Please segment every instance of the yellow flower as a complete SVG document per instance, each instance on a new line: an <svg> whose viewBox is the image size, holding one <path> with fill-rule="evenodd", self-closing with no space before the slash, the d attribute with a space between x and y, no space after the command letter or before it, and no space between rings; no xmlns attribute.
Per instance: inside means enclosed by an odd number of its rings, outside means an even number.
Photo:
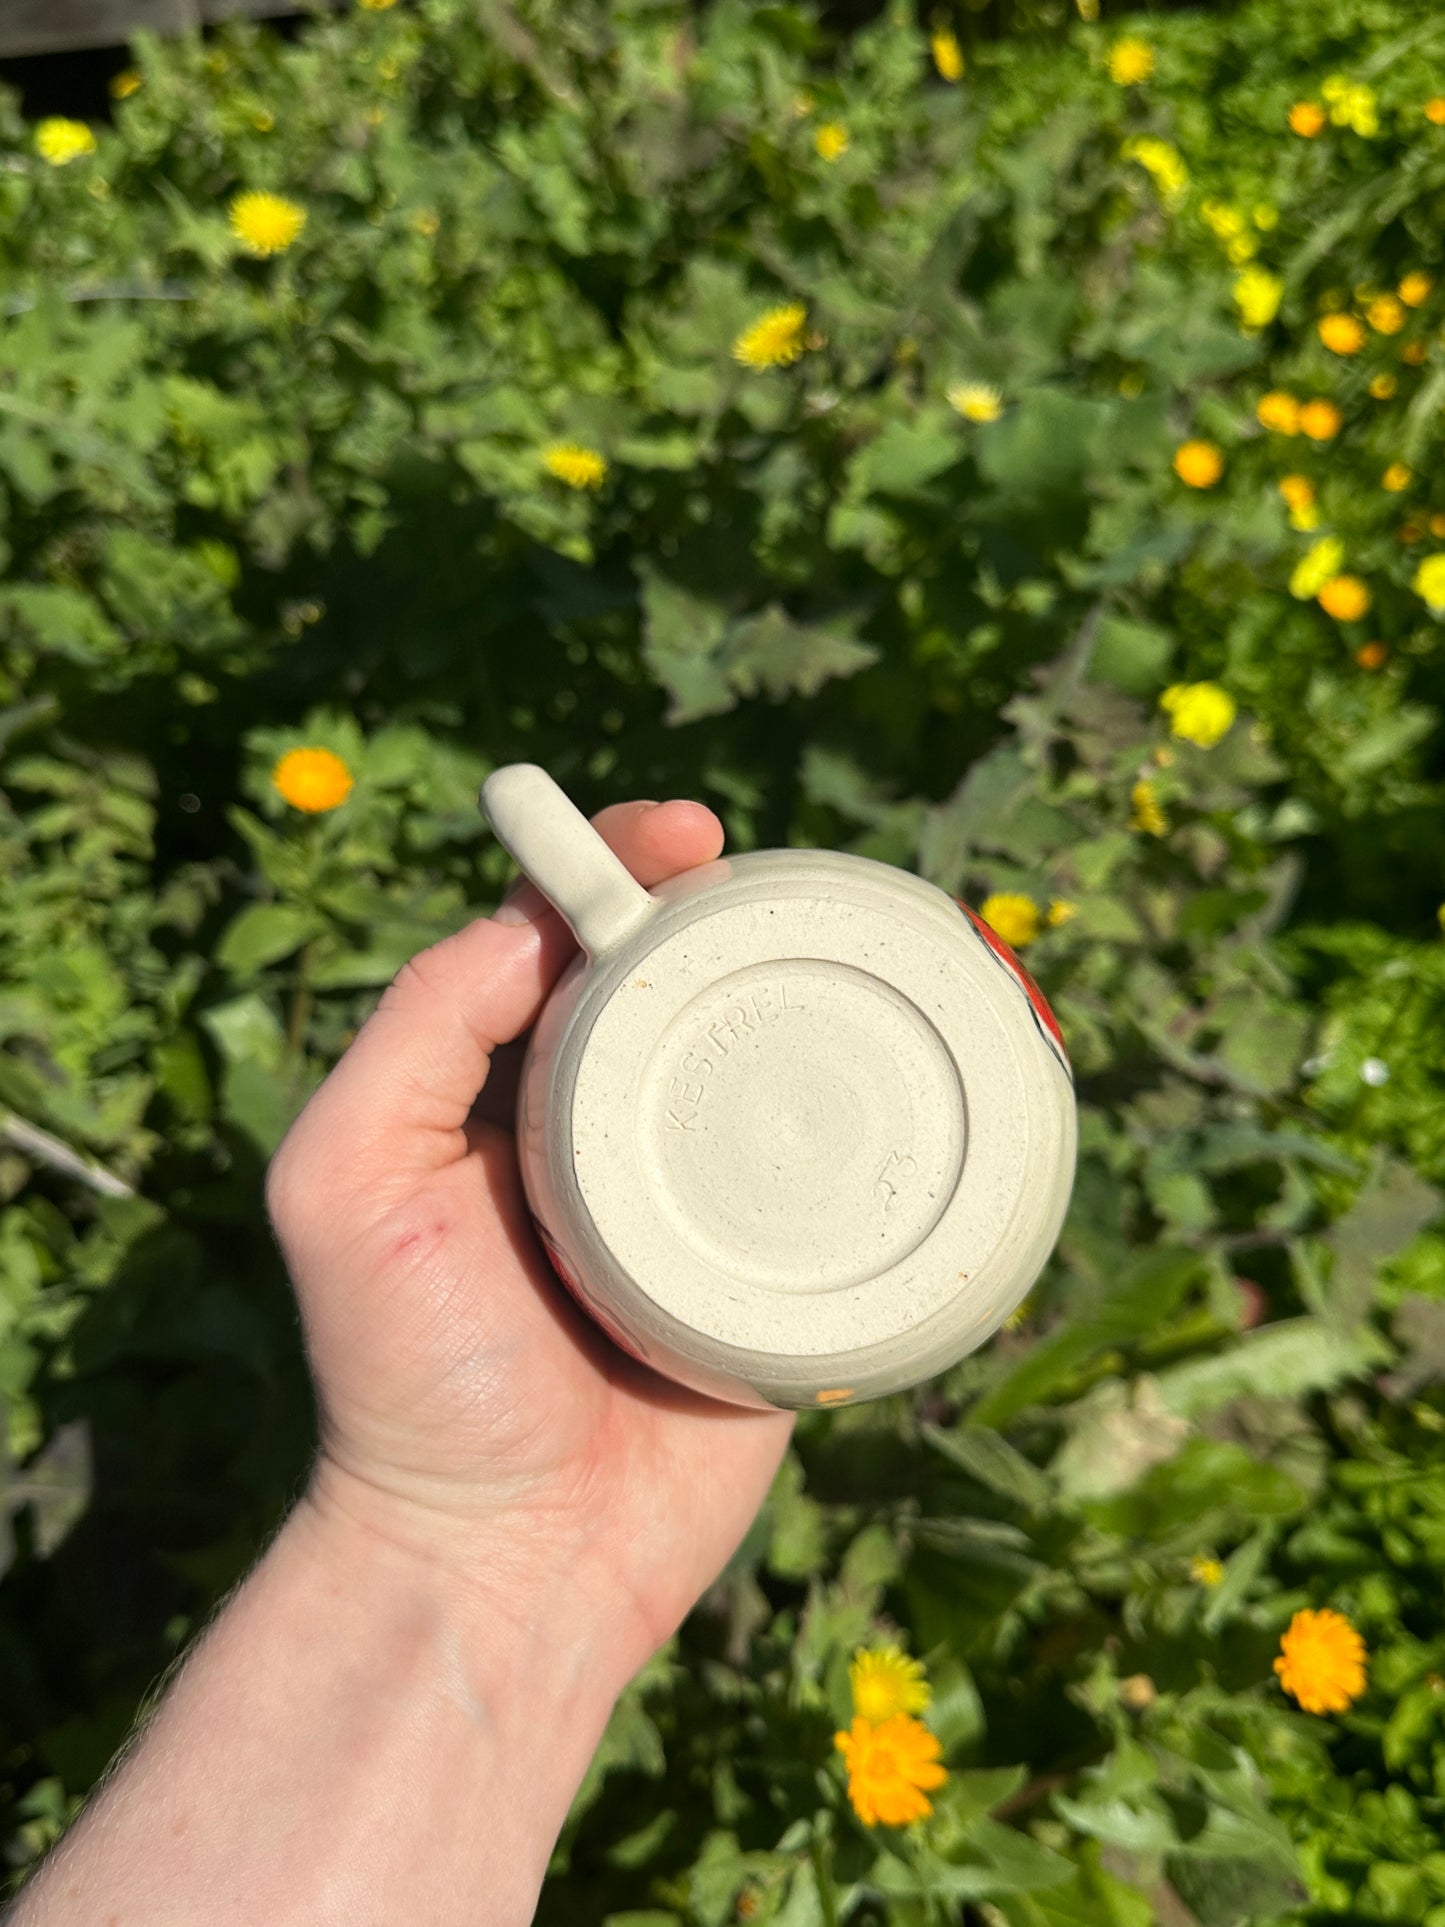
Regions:
<svg viewBox="0 0 1445 1927"><path fill-rule="evenodd" d="M1395 296L1386 294L1380 296L1371 302L1367 310L1367 318L1371 326L1378 332L1389 335L1398 333L1403 327L1407 318L1404 303Z"/></svg>
<svg viewBox="0 0 1445 1927"><path fill-rule="evenodd" d="M599 452L576 443L562 442L552 444L543 450L541 459L548 472L571 488L579 490L600 488L607 473L608 463Z"/></svg>
<svg viewBox="0 0 1445 1927"><path fill-rule="evenodd" d="M1011 948L1021 948L1036 938L1042 925L1039 910L1031 898L1017 893L995 893L989 895L980 906L979 915Z"/></svg>
<svg viewBox="0 0 1445 1927"><path fill-rule="evenodd" d="M1254 235L1243 233L1229 239L1226 245L1226 254L1232 264L1238 266L1252 259L1258 251L1259 243Z"/></svg>
<svg viewBox="0 0 1445 1927"><path fill-rule="evenodd" d="M956 35L950 30L942 29L932 33L930 45L937 72L946 82L955 83L961 78L965 70L965 60Z"/></svg>
<svg viewBox="0 0 1445 1927"><path fill-rule="evenodd" d="M1167 818L1159 805L1154 785L1146 779L1141 779L1134 784L1131 790L1131 803L1133 810L1131 827L1157 837L1163 837L1168 831Z"/></svg>
<svg viewBox="0 0 1445 1927"><path fill-rule="evenodd" d="M1325 441L1332 439L1339 431L1342 424L1342 416L1337 406L1327 399L1317 398L1304 404L1300 409L1299 423L1301 431L1312 440Z"/></svg>
<svg viewBox="0 0 1445 1927"><path fill-rule="evenodd" d="M1148 43L1138 38L1130 37L1119 40L1110 50L1108 56L1108 70L1112 81L1121 86L1136 85L1148 79L1155 69L1155 52Z"/></svg>
<svg viewBox="0 0 1445 1927"><path fill-rule="evenodd" d="M142 75L136 69L125 69L113 76L109 83L109 91L113 99L122 100L130 97L140 89L143 83Z"/></svg>
<svg viewBox="0 0 1445 1927"><path fill-rule="evenodd" d="M1198 1583L1207 1587L1214 1587L1222 1582L1225 1570L1221 1560L1209 1555L1196 1555L1191 1559L1189 1568L1191 1576Z"/></svg>
<svg viewBox="0 0 1445 1927"><path fill-rule="evenodd" d="M1151 175L1162 197L1169 202L1177 202L1187 189L1190 176L1179 152L1170 143L1152 136L1139 135L1131 137L1124 142L1121 152L1123 159L1136 161Z"/></svg>
<svg viewBox="0 0 1445 1927"><path fill-rule="evenodd" d="M341 758L325 748L307 747L290 750L279 759L272 770L272 782L285 801L295 808L308 813L320 813L336 808L346 800L354 785L352 773Z"/></svg>
<svg viewBox="0 0 1445 1927"><path fill-rule="evenodd" d="M1420 341L1408 342L1401 350L1401 360L1410 365L1419 366L1426 360L1428 352L1427 344Z"/></svg>
<svg viewBox="0 0 1445 1927"><path fill-rule="evenodd" d="M85 123L61 117L51 117L40 121L35 134L35 148L40 157L50 165L57 168L96 151L96 136Z"/></svg>
<svg viewBox="0 0 1445 1927"><path fill-rule="evenodd" d="M1328 536L1318 540L1296 565L1289 582L1290 593L1299 600L1311 600L1329 579L1339 573L1344 560L1344 544L1338 537Z"/></svg>
<svg viewBox="0 0 1445 1927"><path fill-rule="evenodd" d="M848 1795L858 1817L866 1826L881 1823L899 1827L927 1816L933 1808L923 1789L937 1789L948 1775L940 1760L941 1743L919 1720L899 1714L875 1727L860 1716L853 1719L851 1731L834 1733L834 1746L843 1754L848 1770Z"/></svg>
<svg viewBox="0 0 1445 1927"><path fill-rule="evenodd" d="M1417 270L1406 274L1399 284L1397 292L1400 300L1410 307L1420 307L1428 298L1434 286L1432 276Z"/></svg>
<svg viewBox="0 0 1445 1927"><path fill-rule="evenodd" d="M1264 427L1289 436L1298 435L1300 404L1295 397L1284 391L1270 391L1261 397L1256 409L1257 418Z"/></svg>
<svg viewBox="0 0 1445 1927"><path fill-rule="evenodd" d="M1281 1641L1281 1652L1273 1664L1282 1686L1307 1713L1333 1713L1343 1711L1366 1691L1366 1650L1361 1635L1344 1615L1329 1609L1307 1610L1296 1611Z"/></svg>
<svg viewBox="0 0 1445 1927"><path fill-rule="evenodd" d="M1282 279L1261 266L1247 268L1236 280L1233 289L1233 297L1240 311L1242 325L1248 329L1261 329L1275 318L1282 298L1284 285Z"/></svg>
<svg viewBox="0 0 1445 1927"><path fill-rule="evenodd" d="M1160 706L1170 717L1171 734L1205 749L1214 746L1229 730L1237 714L1235 700L1217 683L1205 681L1192 684L1175 684L1165 689L1159 700Z"/></svg>
<svg viewBox="0 0 1445 1927"><path fill-rule="evenodd" d="M1367 586L1360 578L1347 574L1343 574L1329 578L1317 591L1317 599L1326 612L1340 621L1359 620L1370 609L1372 598Z"/></svg>
<svg viewBox="0 0 1445 1927"><path fill-rule="evenodd" d="M1047 923L1052 927L1057 927L1067 922L1077 915L1077 906L1068 900L1054 899L1049 904L1046 917Z"/></svg>
<svg viewBox="0 0 1445 1927"><path fill-rule="evenodd" d="M1413 472L1407 464L1396 460L1390 464L1382 475L1382 487L1389 492L1400 492L1407 488L1413 478Z"/></svg>
<svg viewBox="0 0 1445 1927"><path fill-rule="evenodd" d="M1252 218L1256 226L1262 231L1271 231L1278 225L1279 211L1273 204L1266 202L1256 203L1252 210Z"/></svg>
<svg viewBox="0 0 1445 1927"><path fill-rule="evenodd" d="M930 1691L921 1662L905 1655L897 1645L891 1644L877 1649L858 1649L850 1666L849 1674L855 1713L875 1725L899 1714L919 1714L929 1705Z"/></svg>
<svg viewBox="0 0 1445 1927"><path fill-rule="evenodd" d="M1371 671L1379 669L1388 658L1388 647L1381 641L1373 640L1360 646L1355 653L1355 659L1362 668Z"/></svg>
<svg viewBox="0 0 1445 1927"><path fill-rule="evenodd" d="M1219 240L1226 240L1243 232L1246 219L1239 210L1226 203L1211 199L1203 202L1200 208L1200 217Z"/></svg>
<svg viewBox="0 0 1445 1927"><path fill-rule="evenodd" d="M1428 101L1423 108L1424 116L1435 125L1445 125L1445 98L1437 96Z"/></svg>
<svg viewBox="0 0 1445 1927"><path fill-rule="evenodd" d="M736 338L732 351L734 359L750 367L759 369L789 364L803 353L806 310L802 304L788 304L769 311Z"/></svg>
<svg viewBox="0 0 1445 1927"><path fill-rule="evenodd" d="M1002 414L1002 399L999 389L988 384L975 382L959 382L951 385L946 391L946 397L950 404L964 419L974 422L993 422Z"/></svg>
<svg viewBox="0 0 1445 1927"><path fill-rule="evenodd" d="M262 191L248 191L236 195L230 203L229 218L232 231L250 253L259 256L270 256L284 251L292 245L304 228L307 218L306 210L297 204L273 193Z"/></svg>
<svg viewBox="0 0 1445 1927"><path fill-rule="evenodd" d="M1312 138L1318 135L1326 123L1326 114L1318 104L1310 101L1302 101L1294 104L1289 111L1288 124L1293 132L1305 138Z"/></svg>
<svg viewBox="0 0 1445 1927"><path fill-rule="evenodd" d="M1426 602L1433 614L1445 614L1445 552L1426 557L1419 565L1411 583L1412 590Z"/></svg>
<svg viewBox="0 0 1445 1927"><path fill-rule="evenodd" d="M1362 324L1353 316L1346 313L1335 313L1322 317L1318 324L1319 337L1326 347L1338 355L1347 356L1357 353L1364 344L1366 337Z"/></svg>
<svg viewBox="0 0 1445 1927"><path fill-rule="evenodd" d="M358 4L365 10L378 12L387 10L396 3L396 0L358 0Z"/></svg>
<svg viewBox="0 0 1445 1927"><path fill-rule="evenodd" d="M1211 487L1219 480L1223 472L1224 464L1222 452L1215 444L1202 440L1191 440L1181 445L1176 451L1173 461L1174 470L1187 486L1200 489Z"/></svg>
<svg viewBox="0 0 1445 1927"><path fill-rule="evenodd" d="M1297 474L1288 474L1279 481L1278 488L1288 507L1291 524L1298 529L1308 530L1318 525L1318 514L1314 489L1307 477Z"/></svg>
<svg viewBox="0 0 1445 1927"><path fill-rule="evenodd" d="M816 151L823 160L830 163L838 159L849 147L849 136L843 124L835 121L822 124L816 131L814 143Z"/></svg>
<svg viewBox="0 0 1445 1927"><path fill-rule="evenodd" d="M1398 385L1397 378L1390 373L1381 373L1373 376L1369 384L1369 391L1372 397L1378 400L1388 400L1396 393Z"/></svg>

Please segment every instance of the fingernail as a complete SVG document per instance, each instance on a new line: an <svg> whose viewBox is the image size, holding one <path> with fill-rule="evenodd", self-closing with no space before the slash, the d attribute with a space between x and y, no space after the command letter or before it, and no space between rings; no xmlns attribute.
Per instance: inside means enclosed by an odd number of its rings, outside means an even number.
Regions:
<svg viewBox="0 0 1445 1927"><path fill-rule="evenodd" d="M523 877L511 887L491 917L492 922L508 926L519 926L536 921L539 916L553 907L534 883Z"/></svg>

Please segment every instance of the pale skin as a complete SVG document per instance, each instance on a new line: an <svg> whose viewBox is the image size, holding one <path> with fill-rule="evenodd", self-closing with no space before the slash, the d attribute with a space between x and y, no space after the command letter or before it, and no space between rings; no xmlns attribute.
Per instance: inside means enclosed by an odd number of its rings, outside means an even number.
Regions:
<svg viewBox="0 0 1445 1927"><path fill-rule="evenodd" d="M563 921L526 885L505 909L422 953L405 968L293 1126L268 1171L267 1205L296 1290L322 1424L311 1482L269 1549L190 1654L148 1725L6 1916L11 1927L371 1926L509 1927L532 1920L550 1853L618 1695L718 1576L760 1506L789 1442L792 1415L732 1408L676 1387L621 1354L566 1296L531 1231L509 1127L517 1051L491 1056L524 1035L576 945ZM594 818L595 827L645 886L719 855L723 826L701 803L615 804Z"/></svg>

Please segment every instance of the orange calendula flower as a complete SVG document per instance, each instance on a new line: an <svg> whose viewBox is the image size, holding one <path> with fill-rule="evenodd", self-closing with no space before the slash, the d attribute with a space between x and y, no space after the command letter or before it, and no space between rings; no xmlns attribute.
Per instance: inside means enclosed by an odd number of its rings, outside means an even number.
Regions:
<svg viewBox="0 0 1445 1927"><path fill-rule="evenodd" d="M1382 475L1382 487L1388 492L1400 492L1407 488L1413 478L1413 472L1409 466L1403 462L1398 461L1390 463Z"/></svg>
<svg viewBox="0 0 1445 1927"><path fill-rule="evenodd" d="M1396 334L1404 327L1407 317L1405 304L1397 296L1385 294L1378 297L1371 302L1367 310L1367 318L1372 328L1381 333L1389 335Z"/></svg>
<svg viewBox="0 0 1445 1927"><path fill-rule="evenodd" d="M1408 343L1401 349L1400 359L1408 365L1418 366L1423 364L1427 358L1428 352L1427 345L1423 342L1416 341Z"/></svg>
<svg viewBox="0 0 1445 1927"><path fill-rule="evenodd" d="M1202 489L1210 487L1217 483L1223 473L1224 463L1222 451L1213 443L1203 440L1190 440L1181 445L1176 451L1173 461L1174 471L1187 486Z"/></svg>
<svg viewBox="0 0 1445 1927"><path fill-rule="evenodd" d="M1360 619L1370 609L1372 598L1367 586L1359 577L1343 574L1330 578L1318 590L1317 599L1326 612L1339 621L1352 621Z"/></svg>
<svg viewBox="0 0 1445 1927"><path fill-rule="evenodd" d="M354 786L354 777L345 762L330 750L318 747L303 747L290 750L278 760L272 771L272 784L289 805L306 813L321 813L335 808L345 801Z"/></svg>
<svg viewBox="0 0 1445 1927"><path fill-rule="evenodd" d="M1434 513L1429 518L1428 524L1429 532L1437 538L1445 538L1445 515Z"/></svg>
<svg viewBox="0 0 1445 1927"><path fill-rule="evenodd" d="M1432 276L1417 270L1405 275L1399 284L1397 291L1400 300L1409 307L1420 307L1428 298L1434 286Z"/></svg>
<svg viewBox="0 0 1445 1927"><path fill-rule="evenodd" d="M1318 441L1329 441L1338 433L1342 424L1341 411L1332 401L1317 397L1301 406L1299 418L1300 429L1308 438Z"/></svg>
<svg viewBox="0 0 1445 1927"><path fill-rule="evenodd" d="M1428 101L1424 106L1423 110L1425 117L1435 125L1445 125L1445 98L1437 96Z"/></svg>
<svg viewBox="0 0 1445 1927"><path fill-rule="evenodd" d="M843 1754L848 1772L848 1795L856 1813L864 1825L903 1826L927 1816L933 1808L925 1793L944 1784L948 1774L941 1762L941 1742L921 1722L906 1715L897 1715L875 1726L860 1716L854 1718L850 1731L834 1733L834 1746Z"/></svg>
<svg viewBox="0 0 1445 1927"><path fill-rule="evenodd" d="M850 1665L849 1674L855 1713L875 1725L899 1714L919 1714L929 1705L930 1691L921 1662L904 1654L895 1643L880 1648L858 1649Z"/></svg>
<svg viewBox="0 0 1445 1927"><path fill-rule="evenodd" d="M1289 109L1288 122L1291 131L1304 138L1315 138L1326 124L1326 113L1320 105L1311 101L1299 101Z"/></svg>
<svg viewBox="0 0 1445 1927"><path fill-rule="evenodd" d="M1318 324L1319 338L1330 351L1342 356L1349 356L1359 352L1366 340L1365 330L1357 318L1347 313L1334 313L1322 317Z"/></svg>
<svg viewBox="0 0 1445 1927"><path fill-rule="evenodd" d="M1294 396L1284 391L1270 391L1261 397L1256 409L1257 418L1263 427L1290 436L1296 435L1299 431L1300 404Z"/></svg>
<svg viewBox="0 0 1445 1927"><path fill-rule="evenodd" d="M1378 670L1388 658L1388 648L1382 641L1373 640L1360 646L1355 653L1355 659L1358 665L1368 671Z"/></svg>
<svg viewBox="0 0 1445 1927"><path fill-rule="evenodd" d="M1330 1609L1304 1610L1295 1613L1281 1640L1281 1651L1273 1666L1284 1690L1307 1712L1320 1714L1342 1712L1366 1691L1366 1649L1360 1633L1344 1615Z"/></svg>
<svg viewBox="0 0 1445 1927"><path fill-rule="evenodd" d="M1308 478L1299 474L1289 474L1282 478L1277 485L1279 492L1290 508L1294 509L1314 506L1315 490Z"/></svg>

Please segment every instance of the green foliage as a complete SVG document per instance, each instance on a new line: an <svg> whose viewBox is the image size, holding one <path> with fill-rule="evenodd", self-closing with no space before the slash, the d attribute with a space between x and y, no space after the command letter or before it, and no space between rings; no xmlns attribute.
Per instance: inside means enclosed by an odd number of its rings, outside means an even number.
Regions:
<svg viewBox="0 0 1445 1927"><path fill-rule="evenodd" d="M1019 1319L917 1394L804 1418L765 1511L686 1627L625 1693L559 1844L540 1919L628 1927L962 1921L1024 1927L1445 1921L1445 1443L1445 990L1441 623L1411 583L1445 539L1441 449L1445 133L1422 109L1445 85L1445 25L1412 0L1271 1L1144 22L1157 66L1142 86L1110 79L1111 27L974 47L959 85L934 72L925 19L903 8L835 43L804 9L646 0L403 0L393 9L137 46L139 80L92 155L49 167L11 103L0 102L0 1351L5 1852L17 1870L46 1849L126 1733L147 1689L249 1561L305 1473L313 1424L289 1293L260 1209L264 1161L404 959L497 901L508 867L474 807L479 781L503 761L543 762L588 810L623 795L704 797L738 848L818 843L901 864L970 899L1018 891L1045 913L1028 959L1056 1005L1080 1079L1080 1176L1060 1247ZM949 1779L916 1830L867 1829L851 1813L836 1750L854 1648L886 1636L927 1660ZM1352 1617L1370 1649L1367 1695L1338 1717L1297 1711L1271 1669L1292 1612L1327 1605ZM1340 620L1289 587L1297 563L1327 534L1373 597L1367 620ZM340 807L308 816L282 800L271 771L294 748L328 748L355 778ZM1227 687L1241 713L1212 747L1170 736L1158 696L1201 677ZM1321 310L1370 305L1414 272L1433 286L1346 358L1318 338ZM306 225L273 259L248 254L226 208L246 188L291 198ZM1337 73L1373 89L1371 110L1299 137L1285 117ZM1335 401L1342 427L1320 442L1260 425L1267 390ZM794 358L751 367L733 347L769 311L803 308ZM1279 277L1279 312L1246 331L1235 286L1248 267ZM1222 478L1191 489L1171 465L1186 439L1218 444ZM595 488L547 468L555 443L601 457ZM972 419L948 398L960 383L997 390L996 419ZM1286 513L1284 474L1311 480L1316 526Z"/></svg>

